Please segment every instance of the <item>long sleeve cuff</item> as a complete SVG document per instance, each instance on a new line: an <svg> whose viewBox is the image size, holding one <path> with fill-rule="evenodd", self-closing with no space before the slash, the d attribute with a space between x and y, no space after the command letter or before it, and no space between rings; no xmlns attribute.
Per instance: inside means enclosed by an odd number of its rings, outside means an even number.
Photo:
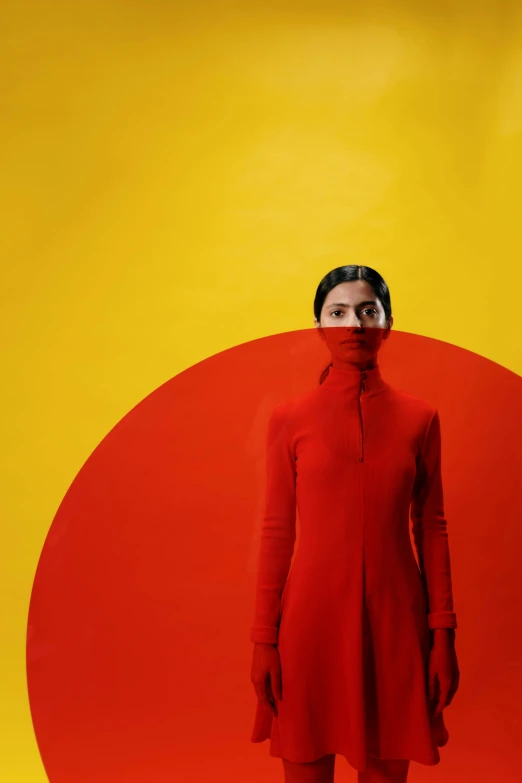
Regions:
<svg viewBox="0 0 522 783"><path fill-rule="evenodd" d="M456 613L451 611L439 611L437 612L432 612L428 614L428 624L430 629L443 628L457 628Z"/></svg>
<svg viewBox="0 0 522 783"><path fill-rule="evenodd" d="M278 636L278 628L271 626L255 626L251 628L250 641L256 643L277 644Z"/></svg>

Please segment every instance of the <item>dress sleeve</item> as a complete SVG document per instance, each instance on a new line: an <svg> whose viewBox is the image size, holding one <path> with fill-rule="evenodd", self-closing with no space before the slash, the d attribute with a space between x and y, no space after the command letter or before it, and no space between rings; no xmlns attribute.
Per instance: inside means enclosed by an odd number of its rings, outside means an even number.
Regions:
<svg viewBox="0 0 522 783"><path fill-rule="evenodd" d="M453 610L452 586L447 528L447 522L445 517L441 469L441 436L439 412L435 410L429 422L417 463L417 472L412 493L411 508L412 531L421 573L428 596L428 624L430 629L439 628L457 628L456 614Z"/></svg>
<svg viewBox="0 0 522 783"><path fill-rule="evenodd" d="M251 642L277 644L281 599L292 559L296 535L296 465L283 404L281 403L274 407L268 423L266 442L266 492L260 544L254 618L250 638Z"/></svg>

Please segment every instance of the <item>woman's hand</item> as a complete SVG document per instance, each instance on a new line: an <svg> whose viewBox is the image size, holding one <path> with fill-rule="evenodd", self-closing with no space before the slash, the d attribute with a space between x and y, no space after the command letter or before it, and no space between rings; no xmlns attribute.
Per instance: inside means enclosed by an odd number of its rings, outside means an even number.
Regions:
<svg viewBox="0 0 522 783"><path fill-rule="evenodd" d="M454 641L454 631L450 629L435 629L433 633L433 644L430 652L428 668L428 682L430 703L433 717L439 715L445 707L449 705L458 688L460 675Z"/></svg>
<svg viewBox="0 0 522 783"><path fill-rule="evenodd" d="M254 686L256 694L260 703L268 707L274 716L277 716L277 709L276 700L281 700L282 696L281 691L281 674L279 654L276 645L261 643L255 643L254 647L251 674L251 680Z"/></svg>

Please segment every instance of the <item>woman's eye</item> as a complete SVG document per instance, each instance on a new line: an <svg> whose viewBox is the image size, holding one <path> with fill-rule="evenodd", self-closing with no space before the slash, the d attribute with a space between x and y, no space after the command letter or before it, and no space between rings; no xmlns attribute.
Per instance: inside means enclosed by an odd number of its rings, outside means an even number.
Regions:
<svg viewBox="0 0 522 783"><path fill-rule="evenodd" d="M334 311L330 314L333 315L336 313L340 313L343 311L337 310Z"/></svg>
<svg viewBox="0 0 522 783"><path fill-rule="evenodd" d="M363 311L363 313L369 313L372 315L377 315L377 311L373 308L365 308Z"/></svg>

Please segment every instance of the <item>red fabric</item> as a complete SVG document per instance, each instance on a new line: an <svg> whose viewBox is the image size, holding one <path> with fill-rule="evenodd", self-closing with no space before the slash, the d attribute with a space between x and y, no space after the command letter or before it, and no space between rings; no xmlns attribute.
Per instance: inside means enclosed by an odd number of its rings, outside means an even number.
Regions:
<svg viewBox="0 0 522 783"><path fill-rule="evenodd" d="M282 697L275 717L258 703L251 738L254 743L270 738L270 754L298 762L312 761L328 753L341 753L356 770L367 770L367 754L385 759L410 759L429 766L440 762L438 747L449 739L442 716L430 717L427 670L431 641L430 628L457 627L452 598L450 562L441 477L441 437L438 411L429 402L389 386L377 367L364 371L333 367L322 385L274 407L268 427L266 501L261 540L255 610L251 641L277 644L281 667ZM296 505L300 524L299 545L290 570L296 537ZM420 571L410 541L410 517Z"/></svg>

